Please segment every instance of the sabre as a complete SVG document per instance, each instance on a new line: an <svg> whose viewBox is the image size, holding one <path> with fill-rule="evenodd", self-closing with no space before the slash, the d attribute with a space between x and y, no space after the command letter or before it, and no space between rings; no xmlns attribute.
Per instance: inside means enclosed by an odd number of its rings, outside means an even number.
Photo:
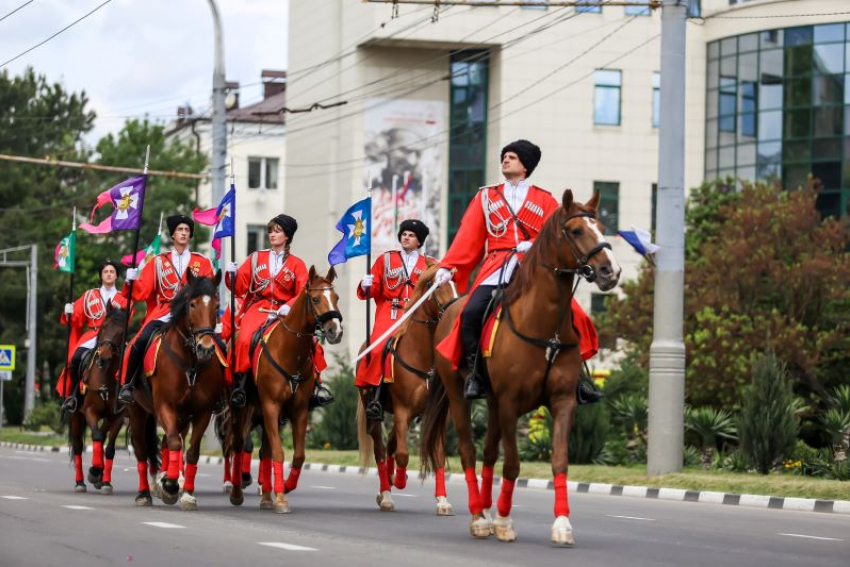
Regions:
<svg viewBox="0 0 850 567"><path fill-rule="evenodd" d="M360 353L355 360L355 364L364 357L381 344L399 328L403 322L407 320L418 308L422 304L437 290L438 286L434 282L429 289L424 293L422 297L406 310L402 316L376 340Z"/></svg>

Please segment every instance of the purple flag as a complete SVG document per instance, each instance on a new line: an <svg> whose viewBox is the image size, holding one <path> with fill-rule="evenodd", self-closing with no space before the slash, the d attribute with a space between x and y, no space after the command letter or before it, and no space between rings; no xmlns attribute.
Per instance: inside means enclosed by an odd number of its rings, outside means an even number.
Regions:
<svg viewBox="0 0 850 567"><path fill-rule="evenodd" d="M102 206L111 202L114 208L112 215L96 226L87 223L81 224L80 228L92 234L103 234L118 230L136 230L140 227L145 188L145 176L138 176L127 180L100 194L97 198L97 203L91 212L91 220L93 220L95 212Z"/></svg>

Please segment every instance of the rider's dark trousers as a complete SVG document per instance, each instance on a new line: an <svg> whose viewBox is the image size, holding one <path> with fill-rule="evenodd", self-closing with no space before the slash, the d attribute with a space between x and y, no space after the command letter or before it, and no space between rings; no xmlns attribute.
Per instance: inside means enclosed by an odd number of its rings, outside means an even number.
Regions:
<svg viewBox="0 0 850 567"><path fill-rule="evenodd" d="M461 316L460 330L464 353L464 357L468 357L476 353L478 346L483 326L483 318L487 307L492 298L493 291L498 287L493 285L479 285L472 293L463 310Z"/></svg>

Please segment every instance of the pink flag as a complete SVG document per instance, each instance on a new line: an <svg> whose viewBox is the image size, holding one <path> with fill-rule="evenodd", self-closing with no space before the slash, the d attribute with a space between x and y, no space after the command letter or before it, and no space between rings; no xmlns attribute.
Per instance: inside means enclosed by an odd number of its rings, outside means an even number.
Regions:
<svg viewBox="0 0 850 567"><path fill-rule="evenodd" d="M218 207L201 211L197 208L193 211L192 216L197 223L208 226L213 226L217 224L218 220L218 214L217 216Z"/></svg>
<svg viewBox="0 0 850 567"><path fill-rule="evenodd" d="M146 256L146 249L143 249L136 252L135 257L136 257L135 264L137 267ZM133 260L133 254L128 254L123 256L121 262L124 265L128 267L134 265Z"/></svg>

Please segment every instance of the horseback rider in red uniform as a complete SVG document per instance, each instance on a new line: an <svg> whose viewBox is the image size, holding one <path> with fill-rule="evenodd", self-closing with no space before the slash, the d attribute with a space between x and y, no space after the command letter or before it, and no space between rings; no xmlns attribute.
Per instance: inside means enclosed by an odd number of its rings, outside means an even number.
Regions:
<svg viewBox="0 0 850 567"><path fill-rule="evenodd" d="M548 192L528 183L527 179L533 173L541 158L540 148L527 140L519 140L505 146L501 153L501 164L504 183L481 188L471 201L465 213L454 241L441 262L435 280L440 286L454 279L462 290L466 287L473 269L484 259L461 315L459 325L436 349L443 354L451 353L459 331L466 366L469 371L464 390L465 399L485 398L486 388L484 381L475 369L485 312L497 288L508 284L518 263L529 249L544 223L561 204ZM572 305L575 326L583 337L581 348L584 360L593 356L598 349L595 331L588 317L574 299ZM579 403L597 402L603 396L590 385L588 377L583 377L578 388Z"/></svg>
<svg viewBox="0 0 850 567"><path fill-rule="evenodd" d="M250 347L255 333L269 321L280 317L285 318L292 304L308 283L308 271L304 262L290 253L290 247L298 226L296 219L286 214L280 214L271 219L267 225L270 249L255 251L239 267L234 263L228 263L226 285L244 302L237 318L240 322L235 347L234 389L231 395L231 403L236 407L244 407L246 400L244 387L246 379L252 368ZM311 407L320 406L333 402L333 397L328 389L318 383L311 399Z"/></svg>
<svg viewBox="0 0 850 567"><path fill-rule="evenodd" d="M414 219L408 219L399 224L398 238L403 250L387 251L375 261L369 274L363 277L360 285L357 289L357 297L363 300L370 298L375 300L376 308L374 328L369 339L370 344L381 336L401 315L421 275L430 263L436 263L435 259L427 257L419 252L429 233L428 227L421 221ZM366 388L373 397L366 409L367 417L371 420L381 420L382 409L375 393L383 377L383 347L378 347L362 361L357 369L355 385L360 388Z"/></svg>
<svg viewBox="0 0 850 567"><path fill-rule="evenodd" d="M209 259L202 254L190 251L188 247L194 232L194 221L188 216L178 214L167 217L166 223L173 242L173 250L162 253L149 260L140 273L135 269L131 268L127 270L126 281L135 281L132 291L132 302L146 302L148 309L139 332L134 339L125 356L125 382L118 395L119 401L126 404L134 403L133 390L135 377L140 370L146 349L154 332L163 327L171 319L170 302L187 282L186 275L189 269L195 277L214 277L215 273ZM120 294L126 298L129 294L129 287L126 283Z"/></svg>
<svg viewBox="0 0 850 567"><path fill-rule="evenodd" d="M113 307L122 308L126 307L126 300L120 296L115 284L117 279L118 264L110 260L106 260L99 265L101 286L86 291L73 303L65 304L61 324L71 324L71 334L68 355L72 354L69 368L64 371L57 384L57 392L66 398L62 405L62 411L69 414L78 409L81 373L81 364L84 357L91 349L95 348L99 329L105 318L108 304L112 303ZM68 394L66 381L69 377L73 390Z"/></svg>

